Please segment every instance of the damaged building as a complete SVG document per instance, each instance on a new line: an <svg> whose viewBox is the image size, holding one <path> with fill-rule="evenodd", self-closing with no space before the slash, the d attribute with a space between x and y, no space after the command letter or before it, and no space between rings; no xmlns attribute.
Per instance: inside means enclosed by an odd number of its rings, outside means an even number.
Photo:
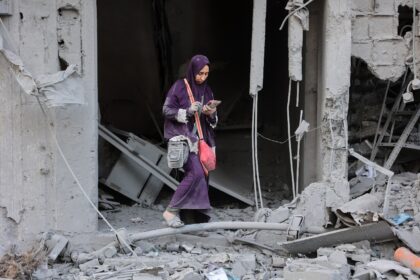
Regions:
<svg viewBox="0 0 420 280"><path fill-rule="evenodd" d="M0 94L2 98L0 160L0 277L14 279L111 279L381 279L418 279L420 244L420 62L420 2L413 0L245 0L240 2L212 0L146 0L142 1L80 0L0 0ZM162 106L171 83L184 75L189 58L198 53L208 56L211 62L209 79L215 96L222 101L218 110L217 143L217 170L210 172L209 189L213 210L210 223L194 223L178 229L164 228L162 214L183 173L168 167L163 129ZM30 251L35 260L28 269L5 270L11 259L23 262L20 254L38 246L42 249Z"/></svg>

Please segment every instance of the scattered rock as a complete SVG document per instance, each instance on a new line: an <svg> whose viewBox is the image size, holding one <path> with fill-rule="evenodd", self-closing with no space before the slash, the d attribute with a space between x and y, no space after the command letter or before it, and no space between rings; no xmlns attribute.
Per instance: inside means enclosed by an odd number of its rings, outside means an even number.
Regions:
<svg viewBox="0 0 420 280"><path fill-rule="evenodd" d="M256 267L256 259L255 254L243 254L236 259L232 266L232 273L237 276L241 277L250 272L254 271Z"/></svg>
<svg viewBox="0 0 420 280"><path fill-rule="evenodd" d="M100 265L99 262L100 261L96 258L94 259L79 265L79 269L83 272L85 272L89 269L97 267Z"/></svg>

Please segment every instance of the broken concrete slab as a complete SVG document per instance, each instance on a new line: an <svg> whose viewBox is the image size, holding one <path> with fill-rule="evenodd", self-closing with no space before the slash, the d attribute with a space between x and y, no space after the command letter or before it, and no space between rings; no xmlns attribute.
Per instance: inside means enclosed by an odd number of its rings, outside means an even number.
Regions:
<svg viewBox="0 0 420 280"><path fill-rule="evenodd" d="M368 267L378 271L381 273L384 273L390 271L394 271L400 274L407 275L411 275L414 273L408 268L404 267L397 262L389 260L376 260L378 261L373 261L365 265Z"/></svg>
<svg viewBox="0 0 420 280"><path fill-rule="evenodd" d="M379 206L381 203L381 199L378 195L368 193L364 195L350 201L343 205L337 209L336 213L338 217L342 222L348 226L360 225L373 222L378 221L378 214L380 210Z"/></svg>
<svg viewBox="0 0 420 280"><path fill-rule="evenodd" d="M364 249L358 248L352 244L344 244L334 247L336 248L324 247L317 249L317 256L320 257L324 256L328 257L332 261L336 260L340 261L344 263L343 253L346 258L346 264L348 258L356 262L367 263L371 261L371 250Z"/></svg>
<svg viewBox="0 0 420 280"><path fill-rule="evenodd" d="M362 195L367 192L373 187L375 183L375 179L362 176L357 176L350 180L350 195L352 199L353 199Z"/></svg>
<svg viewBox="0 0 420 280"><path fill-rule="evenodd" d="M409 247L412 251L416 253L420 253L420 229L417 227L413 227L412 230L396 229L394 229L395 232L398 238Z"/></svg>
<svg viewBox="0 0 420 280"><path fill-rule="evenodd" d="M366 240L374 242L378 242L387 240L391 240L395 238L394 234L391 228L387 223L382 221L383 222L369 224L355 227L337 230L293 241L283 243L279 244L290 253L296 254L299 253L306 253L315 252L318 248L347 243L351 243Z"/></svg>
<svg viewBox="0 0 420 280"><path fill-rule="evenodd" d="M335 263L329 262L328 259L296 259L296 260L289 261L284 269L284 279L287 280L342 280L350 278L350 267L346 264L343 265Z"/></svg>

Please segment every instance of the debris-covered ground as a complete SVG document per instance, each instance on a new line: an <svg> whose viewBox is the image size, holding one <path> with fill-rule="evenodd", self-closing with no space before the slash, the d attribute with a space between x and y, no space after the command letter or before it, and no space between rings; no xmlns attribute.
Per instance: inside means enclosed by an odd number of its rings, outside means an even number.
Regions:
<svg viewBox="0 0 420 280"><path fill-rule="evenodd" d="M271 209L265 208L256 212L253 207L233 208L229 206L214 209L211 222L226 221L254 221L268 225L275 224L284 225L281 230L263 230L249 229L233 230L215 229L208 231L195 231L178 234L172 229L160 237L138 238L138 233L156 230L166 230L161 215L165 201L151 207L136 205L130 206L118 203L108 194L101 195L102 213L118 230L118 239L109 234L108 241L93 248L76 248L63 236L53 233L44 234L37 249L21 255L9 252L0 259L0 276L9 279L162 279L184 280L207 279L213 280L226 279L284 279L288 280L311 279L419 279L420 270L419 265L420 258L414 254L420 252L420 180L416 174L405 173L394 176L389 184L392 198L389 203L389 217L382 217L382 211L385 185L377 187L372 191L354 198L338 208L319 212L328 204L328 185L319 184L308 186L298 199ZM103 232L110 233L109 229L102 220L99 225ZM308 207L319 219L310 218ZM353 205L358 205L357 211L351 211ZM126 246L125 242L131 245L129 250Z"/></svg>

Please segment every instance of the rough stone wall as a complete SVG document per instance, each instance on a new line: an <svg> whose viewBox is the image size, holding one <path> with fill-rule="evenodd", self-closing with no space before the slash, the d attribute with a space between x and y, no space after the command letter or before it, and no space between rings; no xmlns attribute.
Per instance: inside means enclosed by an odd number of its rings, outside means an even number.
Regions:
<svg viewBox="0 0 420 280"><path fill-rule="evenodd" d="M27 95L21 90L8 68L4 58L0 55L0 117L1 121L0 132L0 213L0 244L17 243L22 246L29 246L38 233L49 230L55 230L67 233L88 233L96 230L97 216L85 199L67 170L53 143L46 121L35 98ZM87 106L72 106L50 110L54 124L53 129L63 150L79 179L93 200L97 201L97 121L96 58L96 12L95 1L67 0L13 0L13 15L2 18L27 68L35 77L40 74L53 73L60 70L60 63L77 63L82 72Z"/></svg>
<svg viewBox="0 0 420 280"><path fill-rule="evenodd" d="M404 0L354 0L352 3L352 11L353 15L352 24L352 55L360 58L364 60L373 74L380 79L396 81L404 73L406 65L405 63L412 50L410 41L410 38L404 38L398 34L398 9L399 5L412 7L412 1ZM420 42L417 34L416 40L418 46ZM418 11L420 7L420 4L416 4ZM417 57L420 52L417 51Z"/></svg>

